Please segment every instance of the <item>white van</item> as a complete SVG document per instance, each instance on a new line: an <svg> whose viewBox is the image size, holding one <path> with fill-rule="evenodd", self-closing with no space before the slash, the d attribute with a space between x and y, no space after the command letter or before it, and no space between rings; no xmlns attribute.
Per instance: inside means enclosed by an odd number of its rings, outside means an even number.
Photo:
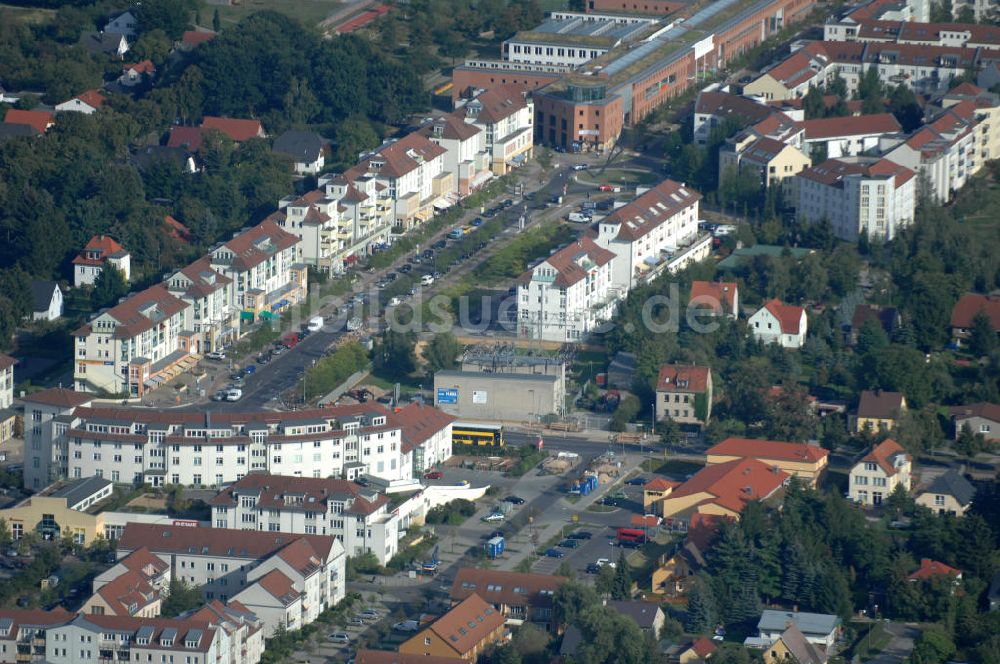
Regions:
<svg viewBox="0 0 1000 664"><path fill-rule="evenodd" d="M242 398L243 394L241 389L236 388L232 388L226 392L226 400L232 402L238 401Z"/></svg>
<svg viewBox="0 0 1000 664"><path fill-rule="evenodd" d="M433 275L429 274L424 274L421 279L421 286L429 286L434 283L434 279Z"/></svg>
<svg viewBox="0 0 1000 664"><path fill-rule="evenodd" d="M323 316L317 316L310 319L308 323L308 330L311 332L317 332L323 327L324 321Z"/></svg>

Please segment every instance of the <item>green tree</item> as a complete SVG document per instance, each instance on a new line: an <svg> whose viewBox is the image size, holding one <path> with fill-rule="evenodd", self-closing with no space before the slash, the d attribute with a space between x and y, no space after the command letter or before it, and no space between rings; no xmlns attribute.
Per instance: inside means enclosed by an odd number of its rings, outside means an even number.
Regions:
<svg viewBox="0 0 1000 664"><path fill-rule="evenodd" d="M939 2L932 2L930 9L930 21L936 23L949 23L953 22L953 5L951 0L942 0Z"/></svg>
<svg viewBox="0 0 1000 664"><path fill-rule="evenodd" d="M632 582L630 571L630 567L626 559L624 552L619 555L611 591L611 595L613 599L622 600L631 598Z"/></svg>
<svg viewBox="0 0 1000 664"><path fill-rule="evenodd" d="M199 587L189 585L182 581L177 579L170 581L168 596L163 602L161 608L161 616L169 618L175 617L187 611L201 607L205 603Z"/></svg>
<svg viewBox="0 0 1000 664"><path fill-rule="evenodd" d="M923 113L912 90L904 84L900 83L891 90L889 98L890 99L889 110L898 120L904 131L908 133L920 127L922 123Z"/></svg>
<svg viewBox="0 0 1000 664"><path fill-rule="evenodd" d="M923 630L912 652L910 660L913 664L941 664L949 660L956 651L955 644L945 630L937 626L930 626Z"/></svg>
<svg viewBox="0 0 1000 664"><path fill-rule="evenodd" d="M612 431L625 431L628 423L634 422L641 409L641 405L638 398L631 394L625 394L622 398L617 408L611 417L610 426Z"/></svg>
<svg viewBox="0 0 1000 664"><path fill-rule="evenodd" d="M107 263L95 280L91 298L92 306L96 309L112 306L123 296L128 293L128 285L122 272Z"/></svg>
<svg viewBox="0 0 1000 664"><path fill-rule="evenodd" d="M397 378L407 376L415 370L416 364L414 349L416 341L416 335L412 332L403 333L392 330L388 330L378 341L372 351L372 359L375 370L384 375Z"/></svg>
<svg viewBox="0 0 1000 664"><path fill-rule="evenodd" d="M698 577L689 591L687 610L685 616L684 627L686 631L696 634L703 634L710 633L718 623L718 614L714 596L707 576L702 573Z"/></svg>
<svg viewBox="0 0 1000 664"><path fill-rule="evenodd" d="M826 108L823 91L821 88L813 86L809 88L807 93L803 99L803 108L806 119L813 119L826 117Z"/></svg>
<svg viewBox="0 0 1000 664"><path fill-rule="evenodd" d="M997 330L993 326L990 318L985 311L980 310L973 319L967 344L970 352L976 357L981 357L988 356L998 348Z"/></svg>
<svg viewBox="0 0 1000 664"><path fill-rule="evenodd" d="M564 577L570 579L574 579L576 575L574 570L572 566L569 561L563 560L558 567L555 572L555 576L559 576Z"/></svg>
<svg viewBox="0 0 1000 664"><path fill-rule="evenodd" d="M218 8L215 8L213 14L212 23L212 27L213 31L217 33L221 31L221 18L220 13Z"/></svg>
<svg viewBox="0 0 1000 664"><path fill-rule="evenodd" d="M173 43L166 33L161 29L157 28L144 33L140 36L132 46L130 57L134 57L136 61L148 59L158 66L162 66L173 49Z"/></svg>
<svg viewBox="0 0 1000 664"><path fill-rule="evenodd" d="M589 607L599 603L599 599L594 589L575 581L570 581L559 586L553 597L553 619L556 624L561 626L571 624L575 624L580 613Z"/></svg>
<svg viewBox="0 0 1000 664"><path fill-rule="evenodd" d="M380 138L373 128L371 122L362 116L353 116L344 120L338 125L335 138L337 159L341 164L350 166L355 164L360 153L378 146Z"/></svg>
<svg viewBox="0 0 1000 664"><path fill-rule="evenodd" d="M435 335L425 348L423 353L427 366L428 375L432 375L439 371L451 369L457 367L457 358L461 350L460 344L451 332L443 332Z"/></svg>
<svg viewBox="0 0 1000 664"><path fill-rule="evenodd" d="M143 33L158 29L163 30L171 39L179 39L190 26L190 17L195 4L189 0L145 0L137 6L136 10L139 32Z"/></svg>
<svg viewBox="0 0 1000 664"><path fill-rule="evenodd" d="M968 423L964 423L959 432L954 444L954 449L965 456L971 457L987 449L987 446L984 435L980 433L974 433Z"/></svg>
<svg viewBox="0 0 1000 664"><path fill-rule="evenodd" d="M856 98L862 101L862 114L868 114L880 113L884 111L883 99L884 99L883 85L881 81L877 67L871 66L866 69L859 79L856 95Z"/></svg>

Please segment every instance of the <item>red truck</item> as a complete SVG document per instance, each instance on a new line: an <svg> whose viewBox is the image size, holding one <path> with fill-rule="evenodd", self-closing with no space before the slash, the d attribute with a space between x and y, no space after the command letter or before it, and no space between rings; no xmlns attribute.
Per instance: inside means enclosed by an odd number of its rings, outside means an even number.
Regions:
<svg viewBox="0 0 1000 664"><path fill-rule="evenodd" d="M618 528L617 533L617 538L619 546L632 547L637 547L646 542L646 533L644 529L622 528Z"/></svg>
<svg viewBox="0 0 1000 664"><path fill-rule="evenodd" d="M285 336L281 339L281 344L285 347L289 349L294 348L297 344L299 340L297 334L292 333Z"/></svg>

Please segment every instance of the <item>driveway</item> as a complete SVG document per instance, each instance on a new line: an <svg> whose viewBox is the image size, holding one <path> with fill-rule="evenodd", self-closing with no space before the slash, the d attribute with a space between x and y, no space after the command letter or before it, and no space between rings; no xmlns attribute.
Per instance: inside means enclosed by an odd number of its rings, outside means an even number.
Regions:
<svg viewBox="0 0 1000 664"><path fill-rule="evenodd" d="M893 637L885 649L867 663L870 664L900 664L908 659L914 647L915 639L920 635L920 630L913 626L902 623L890 623L886 625L886 629Z"/></svg>

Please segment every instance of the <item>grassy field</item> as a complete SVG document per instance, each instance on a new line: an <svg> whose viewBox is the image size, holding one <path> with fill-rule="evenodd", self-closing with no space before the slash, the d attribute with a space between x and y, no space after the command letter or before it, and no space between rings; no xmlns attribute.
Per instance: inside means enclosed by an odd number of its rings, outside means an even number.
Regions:
<svg viewBox="0 0 1000 664"><path fill-rule="evenodd" d="M635 171L610 168L601 173L594 172L590 177L603 183L622 185L627 187L639 184L653 184L659 182L661 178L655 173L644 171L639 172Z"/></svg>
<svg viewBox="0 0 1000 664"><path fill-rule="evenodd" d="M305 25L316 25L331 13L339 9L343 4L338 0L237 0L234 4L226 6L213 5L203 1L201 8L202 22L206 25L210 25L214 10L218 7L223 27L228 23L236 23L245 17L259 11L270 10L280 12L298 20Z"/></svg>
<svg viewBox="0 0 1000 664"><path fill-rule="evenodd" d="M885 649L892 637L885 628L884 623L851 623L856 628L858 635L857 640L853 645L851 649L854 658L858 658L862 661L867 661Z"/></svg>
<svg viewBox="0 0 1000 664"><path fill-rule="evenodd" d="M36 25L49 24L55 15L55 11L50 9L23 7L18 7L0 3L0 14L10 16L20 22Z"/></svg>

